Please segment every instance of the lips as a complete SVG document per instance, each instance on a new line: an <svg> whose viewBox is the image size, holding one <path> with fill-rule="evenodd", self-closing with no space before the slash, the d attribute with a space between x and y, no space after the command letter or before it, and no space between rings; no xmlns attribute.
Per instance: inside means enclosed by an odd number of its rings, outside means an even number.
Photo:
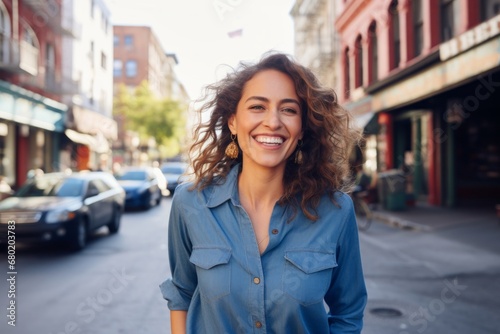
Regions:
<svg viewBox="0 0 500 334"><path fill-rule="evenodd" d="M258 142L262 144L269 145L279 145L283 144L284 140L284 138L277 136L267 136L259 135L254 138L257 142Z"/></svg>

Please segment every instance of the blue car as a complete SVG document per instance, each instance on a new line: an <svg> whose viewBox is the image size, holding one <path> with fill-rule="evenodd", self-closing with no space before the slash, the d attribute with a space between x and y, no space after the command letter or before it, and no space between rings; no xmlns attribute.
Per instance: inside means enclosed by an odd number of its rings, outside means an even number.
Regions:
<svg viewBox="0 0 500 334"><path fill-rule="evenodd" d="M167 187L170 193L173 194L175 189L178 185L186 180L186 175L185 175L188 165L187 163L179 162L165 162L160 168L165 177L167 181Z"/></svg>
<svg viewBox="0 0 500 334"><path fill-rule="evenodd" d="M125 209L131 209L138 208L147 209L160 204L162 197L162 191L160 187L158 178L152 167L129 167L121 170L120 173L115 175L115 178L125 191L126 195L125 204Z"/></svg>

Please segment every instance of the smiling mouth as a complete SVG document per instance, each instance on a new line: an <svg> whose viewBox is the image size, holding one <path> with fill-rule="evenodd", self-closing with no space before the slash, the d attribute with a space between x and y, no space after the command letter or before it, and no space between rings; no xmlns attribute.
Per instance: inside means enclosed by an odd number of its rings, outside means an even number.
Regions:
<svg viewBox="0 0 500 334"><path fill-rule="evenodd" d="M262 144L269 145L278 146L282 144L283 144L284 140L282 137L270 136L256 136L255 139L258 142Z"/></svg>

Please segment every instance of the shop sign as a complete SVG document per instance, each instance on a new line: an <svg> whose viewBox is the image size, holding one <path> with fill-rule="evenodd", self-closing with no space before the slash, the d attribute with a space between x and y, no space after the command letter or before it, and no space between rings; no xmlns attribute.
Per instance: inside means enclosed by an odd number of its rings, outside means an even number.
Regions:
<svg viewBox="0 0 500 334"><path fill-rule="evenodd" d="M4 82L0 82L0 89L7 92L0 92L0 118L12 120L18 123L45 129L51 131L63 131L63 115L66 110L66 106L57 102L41 96L38 98L31 98L27 96L28 91L14 85Z"/></svg>
<svg viewBox="0 0 500 334"><path fill-rule="evenodd" d="M391 86L373 95L372 107L374 112L376 112L399 106L416 101L437 94L443 90L470 78L480 75L493 68L497 67L500 62L500 53L497 52L500 48L500 38L497 37L445 62L437 64L423 71L398 82Z"/></svg>
<svg viewBox="0 0 500 334"><path fill-rule="evenodd" d="M82 108L77 106L73 106L70 112L72 117L68 121L67 127L82 133L94 135L101 133L105 138L115 140L117 137L117 123L111 118L105 116L93 111Z"/></svg>
<svg viewBox="0 0 500 334"><path fill-rule="evenodd" d="M487 21L444 43L440 45L439 51L440 53L440 59L443 61L455 56L491 38L500 34L500 15L497 16Z"/></svg>

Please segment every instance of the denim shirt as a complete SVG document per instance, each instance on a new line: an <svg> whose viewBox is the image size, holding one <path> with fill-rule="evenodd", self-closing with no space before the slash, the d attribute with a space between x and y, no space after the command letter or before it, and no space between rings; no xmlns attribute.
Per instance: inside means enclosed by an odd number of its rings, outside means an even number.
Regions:
<svg viewBox="0 0 500 334"><path fill-rule="evenodd" d="M289 205L275 205L270 222L268 248L260 254L251 222L238 197L237 175L240 167L234 166L223 184L211 186L201 191L187 189L192 185L188 183L178 186L173 198L168 231L168 250L172 277L161 283L160 288L170 310L187 310L187 333L205 334L272 333L282 334L305 333L361 333L362 319L367 297L361 263L356 221L350 197L342 193L336 193L335 198L338 205L333 204L328 196L323 196L317 209L320 219L314 222L306 218L298 207L293 220L294 209Z"/></svg>

